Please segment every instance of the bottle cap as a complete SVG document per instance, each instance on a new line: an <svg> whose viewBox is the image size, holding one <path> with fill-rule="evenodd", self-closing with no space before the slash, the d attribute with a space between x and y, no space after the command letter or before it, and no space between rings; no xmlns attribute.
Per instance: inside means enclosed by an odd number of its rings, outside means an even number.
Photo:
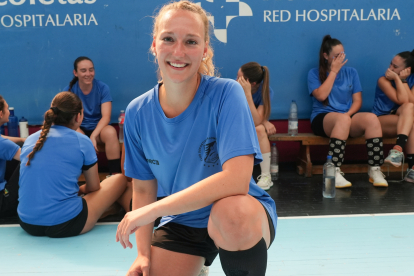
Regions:
<svg viewBox="0 0 414 276"><path fill-rule="evenodd" d="M332 159L332 157L333 156L329 155L328 154L327 159Z"/></svg>
<svg viewBox="0 0 414 276"><path fill-rule="evenodd" d="M27 122L28 120L23 117L18 121L21 122Z"/></svg>
<svg viewBox="0 0 414 276"><path fill-rule="evenodd" d="M124 110L119 111L122 113L123 113L126 111Z"/></svg>
<svg viewBox="0 0 414 276"><path fill-rule="evenodd" d="M14 110L14 107L9 107L9 110Z"/></svg>

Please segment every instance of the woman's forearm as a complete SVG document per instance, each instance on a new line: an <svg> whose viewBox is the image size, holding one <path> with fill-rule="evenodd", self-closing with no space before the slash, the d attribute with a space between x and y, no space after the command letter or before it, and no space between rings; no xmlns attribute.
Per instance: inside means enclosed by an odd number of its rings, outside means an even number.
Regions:
<svg viewBox="0 0 414 276"><path fill-rule="evenodd" d="M326 100L331 92L332 89L334 84L337 73L332 71L331 71L326 80L322 83L320 87L314 90L312 94L318 101L322 102Z"/></svg>
<svg viewBox="0 0 414 276"><path fill-rule="evenodd" d="M135 233L138 254L145 257L150 258L151 247L152 233L153 233L154 221L147 225L139 228ZM157 197L157 193L153 191L148 193L141 193L136 191L136 188L133 193L133 197L132 210L135 210L148 205L152 203L156 202ZM132 180L135 181L137 180Z"/></svg>

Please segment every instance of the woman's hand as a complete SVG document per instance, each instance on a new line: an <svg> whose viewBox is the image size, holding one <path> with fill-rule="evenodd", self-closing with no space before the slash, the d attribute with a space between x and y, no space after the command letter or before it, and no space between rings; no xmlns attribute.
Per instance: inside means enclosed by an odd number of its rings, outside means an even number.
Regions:
<svg viewBox="0 0 414 276"><path fill-rule="evenodd" d="M264 126L267 133L267 135L271 135L276 134L276 129L274 125L268 121L264 121L266 122L263 122L263 126Z"/></svg>
<svg viewBox="0 0 414 276"><path fill-rule="evenodd" d="M96 138L98 137L91 135L90 137L90 141L91 140L96 152L99 152L97 145L97 140Z"/></svg>
<svg viewBox="0 0 414 276"><path fill-rule="evenodd" d="M410 76L411 72L411 67L408 67L406 68L401 71L400 70L399 77L402 80L404 80Z"/></svg>
<svg viewBox="0 0 414 276"><path fill-rule="evenodd" d="M338 73L342 67L342 66L346 64L348 60L345 60L345 53L343 52L338 55L339 56L334 57L332 62L331 65L331 72L335 72L337 75Z"/></svg>
<svg viewBox="0 0 414 276"><path fill-rule="evenodd" d="M246 97L252 97L251 89L251 85L249 81L243 77L241 77L237 79L237 82L239 82L243 89L245 93Z"/></svg>
<svg viewBox="0 0 414 276"><path fill-rule="evenodd" d="M398 78L400 78L400 76L393 71L388 68L385 74L385 78L391 81L391 80L395 80L394 81Z"/></svg>
<svg viewBox="0 0 414 276"><path fill-rule="evenodd" d="M154 221L158 216L152 212L153 203L130 212L126 213L124 217L118 226L116 234L116 242L120 242L124 249L127 247L131 248L133 247L129 240L129 236L136 231L142 226L144 226Z"/></svg>
<svg viewBox="0 0 414 276"><path fill-rule="evenodd" d="M150 259L146 257L142 256L139 255L135 260L134 262L128 271L126 275L127 276L149 276L150 263Z"/></svg>

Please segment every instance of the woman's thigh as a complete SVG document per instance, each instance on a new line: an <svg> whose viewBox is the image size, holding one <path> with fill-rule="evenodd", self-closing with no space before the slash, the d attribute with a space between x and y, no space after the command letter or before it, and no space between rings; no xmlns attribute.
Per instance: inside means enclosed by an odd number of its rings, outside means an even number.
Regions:
<svg viewBox="0 0 414 276"><path fill-rule="evenodd" d="M384 115L378 117L379 120L381 125L383 136L384 137L396 137L397 135L397 126L399 118L399 116L397 115Z"/></svg>
<svg viewBox="0 0 414 276"><path fill-rule="evenodd" d="M199 273L205 261L204 257L192 255L176 252L171 251L155 246L151 246L151 262L150 271L149 275L154 276L162 276L166 275L175 276L197 276Z"/></svg>
<svg viewBox="0 0 414 276"><path fill-rule="evenodd" d="M348 115L340 113L334 112L333 112L326 114L326 115L323 120L323 128L325 132L328 137L332 137L344 140L348 139L350 128L351 123L351 119Z"/></svg>

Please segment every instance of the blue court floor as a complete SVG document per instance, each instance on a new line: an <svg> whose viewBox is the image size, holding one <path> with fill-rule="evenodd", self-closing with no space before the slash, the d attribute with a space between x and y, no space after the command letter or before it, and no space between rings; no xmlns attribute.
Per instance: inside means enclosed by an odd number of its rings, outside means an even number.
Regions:
<svg viewBox="0 0 414 276"><path fill-rule="evenodd" d="M299 217L284 217L278 220L276 239L268 253L268 266L267 275L353 275L358 276L387 275L414 276L414 213L396 214L358 215ZM0 276L16 275L57 275L62 276L71 275L124 275L136 256L135 248L124 250L115 240L116 223L97 225L91 232L77 237L61 239L42 238L29 236L18 225L0 225ZM218 257L210 269L210 276L224 276Z"/></svg>

